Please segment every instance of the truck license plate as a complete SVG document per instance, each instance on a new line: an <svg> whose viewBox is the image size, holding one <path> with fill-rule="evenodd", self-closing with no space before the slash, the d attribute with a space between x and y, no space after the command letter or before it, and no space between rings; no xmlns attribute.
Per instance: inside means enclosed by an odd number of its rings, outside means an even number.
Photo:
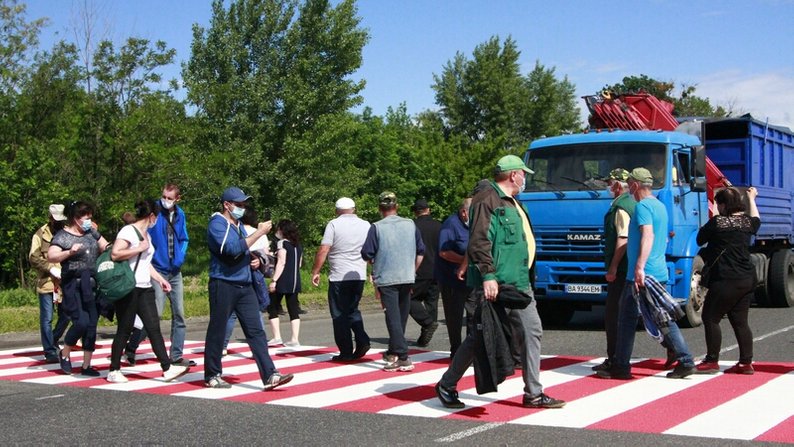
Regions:
<svg viewBox="0 0 794 447"><path fill-rule="evenodd" d="M593 284L566 284L565 289L567 293L588 294L600 294L602 290L601 285Z"/></svg>

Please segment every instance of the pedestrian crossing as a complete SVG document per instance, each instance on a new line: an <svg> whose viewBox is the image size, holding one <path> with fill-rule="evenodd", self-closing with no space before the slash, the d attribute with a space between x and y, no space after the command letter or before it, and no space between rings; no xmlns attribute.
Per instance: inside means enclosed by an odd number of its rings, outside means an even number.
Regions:
<svg viewBox="0 0 794 447"><path fill-rule="evenodd" d="M485 424L501 423L731 439L794 443L794 363L755 363L756 374L748 376L731 374L695 375L683 380L666 379L662 359L635 359L633 367L634 380L626 381L598 379L590 368L601 362L602 358L555 355L544 356L541 362L541 380L547 394L569 402L562 410L522 408L523 382L519 371L500 385L496 393L476 395L472 368L468 370L458 385L460 397L467 407L458 410L444 408L437 399L433 388L449 364L449 353L415 350L410 353L416 368L410 373L383 372L380 350L373 350L359 361L347 363L330 362L335 348L316 346L270 348L271 355L281 373L293 373L296 377L289 384L269 392L262 392L263 383L246 344L236 343L229 344L229 355L223 358L223 376L233 386L228 389L210 389L203 386L203 341L188 341L185 345L185 357L196 361L199 365L175 382L163 382L161 369L148 344L141 345L136 366L123 366L122 371L129 380L125 383L108 383L105 378L109 364L110 343L98 343L92 364L103 373L101 379L62 374L58 364L45 364L39 347L0 351L0 380L244 402L322 409L473 421ZM82 356L77 352L73 356L77 368ZM723 370L733 362L720 362Z"/></svg>

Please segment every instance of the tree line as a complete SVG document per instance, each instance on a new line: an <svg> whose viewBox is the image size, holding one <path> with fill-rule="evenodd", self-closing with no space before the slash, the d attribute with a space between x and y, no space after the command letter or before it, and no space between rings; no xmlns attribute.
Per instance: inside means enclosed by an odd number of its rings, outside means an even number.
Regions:
<svg viewBox="0 0 794 447"><path fill-rule="evenodd" d="M162 78L162 68L175 62L176 52L165 42L130 36L120 45L108 40L93 42L88 31L79 43L63 40L46 49L39 47L38 36L47 19L27 20L25 4L13 0L0 0L0 193L3 218L0 222L0 287L27 285L27 255L32 233L46 221L47 204L83 199L98 205L95 217L106 237L113 237L122 223L120 217L140 197L156 197L167 181L181 185L193 252L205 250L203 238L209 216L219 208L218 196L227 185L237 185L254 197L256 209L270 209L274 218L289 218L297 222L307 246L316 244L339 196L354 197L362 218L377 220L376 196L383 190L396 191L405 211L415 198L426 197L438 218L450 214L480 178L488 177L495 159L507 153L522 154L531 139L581 130L575 85L538 61L529 73L521 73L517 41L496 36L477 46L471 55L454 54L431 79L437 107L409 117L404 103L388 109L383 116L374 115L360 96L367 80L354 80L370 35L362 25L354 0L214 0L210 25L193 24L190 56L182 65L182 84ZM658 81L645 77L648 86ZM363 112L350 112L363 104Z"/></svg>

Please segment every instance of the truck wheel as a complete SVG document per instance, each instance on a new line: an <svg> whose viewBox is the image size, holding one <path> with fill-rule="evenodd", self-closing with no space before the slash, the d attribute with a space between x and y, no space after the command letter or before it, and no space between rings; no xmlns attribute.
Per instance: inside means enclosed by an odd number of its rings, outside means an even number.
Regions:
<svg viewBox="0 0 794 447"><path fill-rule="evenodd" d="M573 305L569 303L560 303L538 302L537 307L539 315L542 321L543 326L553 327L566 326L571 319L575 311L575 309Z"/></svg>
<svg viewBox="0 0 794 447"><path fill-rule="evenodd" d="M794 256L791 250L786 249L777 251L773 254L769 265L768 274L768 287L771 303L778 307L790 307L794 306Z"/></svg>
<svg viewBox="0 0 794 447"><path fill-rule="evenodd" d="M702 325L702 312L707 289L700 284L701 274L704 262L700 256L696 256L693 260L691 272L690 287L690 295L684 309L686 314L685 319L681 320L682 326L693 328Z"/></svg>

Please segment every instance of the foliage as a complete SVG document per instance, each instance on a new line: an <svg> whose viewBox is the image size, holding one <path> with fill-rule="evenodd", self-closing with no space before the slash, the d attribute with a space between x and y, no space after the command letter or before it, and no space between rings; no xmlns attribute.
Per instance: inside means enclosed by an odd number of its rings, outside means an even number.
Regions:
<svg viewBox="0 0 794 447"><path fill-rule="evenodd" d="M643 74L638 76L627 76L623 78L622 82L607 86L601 91L613 92L617 95L644 91L662 100L672 103L674 107L673 115L683 117L691 116L708 117L723 117L728 116L728 112L721 106L713 107L708 98L703 98L695 95L696 86L692 85L682 84L679 94L675 97L675 81L660 81Z"/></svg>
<svg viewBox="0 0 794 447"><path fill-rule="evenodd" d="M491 151L484 159L492 159L498 154L525 146L529 141L542 135L555 135L565 131L573 131L580 127L573 85L565 78L561 81L556 79L553 69L545 69L538 61L532 71L526 77L520 74L520 52L516 43L510 36L502 43L497 35L476 47L470 60L460 53L445 65L441 75L434 75L434 83L432 87L436 93L436 102L441 108L441 115L450 133L466 136L471 142L479 143L489 141Z"/></svg>

